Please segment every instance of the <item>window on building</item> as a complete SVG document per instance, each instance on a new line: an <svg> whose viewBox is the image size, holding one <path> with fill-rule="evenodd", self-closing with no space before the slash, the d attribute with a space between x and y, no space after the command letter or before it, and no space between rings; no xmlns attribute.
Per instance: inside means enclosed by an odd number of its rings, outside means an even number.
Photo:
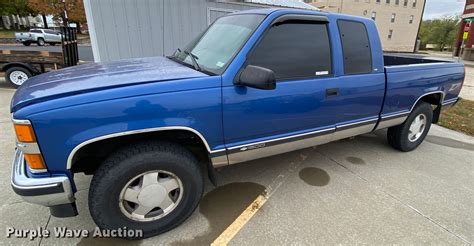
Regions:
<svg viewBox="0 0 474 246"><path fill-rule="evenodd" d="M400 1L401 0L395 0L395 5L399 5Z"/></svg>
<svg viewBox="0 0 474 246"><path fill-rule="evenodd" d="M390 4L390 0L386 0L386 4Z"/></svg>
<svg viewBox="0 0 474 246"><path fill-rule="evenodd" d="M416 8L417 4L417 0L413 0L413 6L412 4L413 8Z"/></svg>
<svg viewBox="0 0 474 246"><path fill-rule="evenodd" d="M404 5L405 7L408 6L408 0L404 0Z"/></svg>
<svg viewBox="0 0 474 246"><path fill-rule="evenodd" d="M338 26L343 49L344 63L344 71L346 75L351 74L372 73L372 57L369 39L367 31L365 26L362 22L339 20L338 22Z"/></svg>
<svg viewBox="0 0 474 246"><path fill-rule="evenodd" d="M413 24L414 19L414 15L411 15L409 20L409 24Z"/></svg>
<svg viewBox="0 0 474 246"><path fill-rule="evenodd" d="M326 24L304 23L292 22L271 27L260 42L256 46L248 59L248 64L267 68L274 71L277 80L286 80L290 79L315 77L320 73L325 75L332 74L331 50L330 45L329 36Z"/></svg>
<svg viewBox="0 0 474 246"><path fill-rule="evenodd" d="M393 34L393 30L391 29L389 30L388 39L392 39Z"/></svg>
<svg viewBox="0 0 474 246"><path fill-rule="evenodd" d="M394 13L392 13L391 18L391 23L394 23L395 22L396 14Z"/></svg>
<svg viewBox="0 0 474 246"><path fill-rule="evenodd" d="M374 10L371 15L371 17L375 22L376 18L376 13Z"/></svg>
<svg viewBox="0 0 474 246"><path fill-rule="evenodd" d="M375 0L377 1L375 2L380 4L381 0Z"/></svg>

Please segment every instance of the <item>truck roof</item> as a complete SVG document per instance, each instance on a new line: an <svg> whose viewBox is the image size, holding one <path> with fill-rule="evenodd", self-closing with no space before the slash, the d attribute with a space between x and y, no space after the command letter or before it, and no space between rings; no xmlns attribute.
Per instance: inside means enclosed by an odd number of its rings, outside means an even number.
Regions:
<svg viewBox="0 0 474 246"><path fill-rule="evenodd" d="M274 13L291 14L305 14L314 15L327 16L328 18L333 17L337 19L338 18L342 18L363 21L373 21L373 20L367 17L362 17L350 15L335 13L318 10L293 9L289 8L258 8L260 9L255 9L236 12L230 15L243 14L258 14L267 15L267 16Z"/></svg>

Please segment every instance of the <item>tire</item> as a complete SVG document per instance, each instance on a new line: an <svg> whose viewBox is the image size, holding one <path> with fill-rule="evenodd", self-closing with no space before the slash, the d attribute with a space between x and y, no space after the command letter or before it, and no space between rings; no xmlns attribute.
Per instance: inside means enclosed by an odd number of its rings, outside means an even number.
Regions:
<svg viewBox="0 0 474 246"><path fill-rule="evenodd" d="M198 161L192 153L179 145L166 142L145 142L124 148L116 152L106 159L96 172L91 182L89 194L89 210L94 221L101 229L117 229L125 227L130 230L142 230L144 238L154 236L173 229L185 221L195 210L202 196L204 184L203 176L198 165ZM137 201L147 195L141 196L145 189L143 180L132 181L138 176L155 172L160 169L160 176L164 171L174 175L181 181L179 188L171 192L159 193L165 194L169 197L178 194L178 199L174 201L173 209L165 214L164 209L156 208L147 214L160 213L163 217L149 221L140 221L135 218L131 218L129 210L135 212L133 206L139 207L138 203L128 202L127 196L121 196L129 185L141 186L135 197ZM144 200L160 196L157 191L152 190ZM142 220L149 220L155 218L151 215L150 219L143 216ZM134 236L127 239L139 239ZM158 176L158 183L163 179ZM163 180L168 180L171 176Z"/></svg>
<svg viewBox="0 0 474 246"><path fill-rule="evenodd" d="M5 71L5 78L8 83L15 88L17 88L21 86L28 79L32 77L33 73L29 70L23 67L17 67L19 66L14 67L11 67Z"/></svg>
<svg viewBox="0 0 474 246"><path fill-rule="evenodd" d="M43 38L38 38L37 41L37 45L40 46L44 46L45 44L45 42Z"/></svg>
<svg viewBox="0 0 474 246"><path fill-rule="evenodd" d="M29 42L23 42L22 44L25 46L30 46L31 43Z"/></svg>
<svg viewBox="0 0 474 246"><path fill-rule="evenodd" d="M51 46L55 46L56 44L57 43L52 43L54 42L48 44Z"/></svg>
<svg viewBox="0 0 474 246"><path fill-rule="evenodd" d="M413 150L417 148L424 140L430 129L433 117L433 110L431 105L425 102L420 102L414 109L408 117L406 121L402 124L398 126L390 127L387 132L387 138L389 143L392 147L396 149L404 152L408 152ZM413 123L418 118L420 124ZM415 130L413 131L410 130L412 123ZM423 124L421 123L426 122Z"/></svg>

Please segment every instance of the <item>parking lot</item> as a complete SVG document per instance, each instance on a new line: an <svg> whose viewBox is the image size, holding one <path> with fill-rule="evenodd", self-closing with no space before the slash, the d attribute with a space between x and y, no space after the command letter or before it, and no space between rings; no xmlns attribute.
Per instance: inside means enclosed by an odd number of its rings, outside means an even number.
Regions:
<svg viewBox="0 0 474 246"><path fill-rule="evenodd" d="M219 173L219 187L214 187L208 183L200 206L183 225L162 235L142 241L129 241L87 238L49 238L32 240L1 237L1 243L11 243L51 245L76 244L118 245L122 244L141 245L169 244L176 245L208 245L222 234L260 194L266 194L266 203L259 202L252 210L255 214L247 223L238 224L235 236L228 238L231 244L271 245L282 244L385 244L473 244L474 237L474 138L434 125L425 142L415 152L401 153L391 148L386 142L384 131L343 140L316 147L224 168ZM10 176L15 140L10 118L9 103L14 91L0 80L0 184L2 188L0 195L0 222L4 232L8 226L20 229L36 229L40 227L51 229L63 226L73 229L84 229L93 230L95 226L87 210L87 197L90 178L83 175L77 175L76 179L79 189L77 193L79 217L60 219L49 216L49 209L23 202L13 192L10 186Z"/></svg>

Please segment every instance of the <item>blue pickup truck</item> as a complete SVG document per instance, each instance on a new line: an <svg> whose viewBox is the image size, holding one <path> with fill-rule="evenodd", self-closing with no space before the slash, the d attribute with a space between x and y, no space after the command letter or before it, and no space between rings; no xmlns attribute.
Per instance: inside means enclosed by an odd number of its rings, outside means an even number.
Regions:
<svg viewBox="0 0 474 246"><path fill-rule="evenodd" d="M190 216L200 201L205 177L215 178L214 169L388 128L388 144L401 151L411 151L421 144L433 123L437 122L442 109L457 102L464 80L465 72L463 64L398 56L384 56L375 23L369 19L315 11L280 9L262 9L235 13L219 18L200 36L172 56L123 60L106 63L89 64L68 68L31 78L18 89L11 102L11 110L17 141L11 184L15 192L29 202L49 207L53 217L77 216L74 175L81 172L92 175L88 198L90 214L98 226L104 229L126 228L143 230L145 237L156 235L176 227Z"/></svg>

